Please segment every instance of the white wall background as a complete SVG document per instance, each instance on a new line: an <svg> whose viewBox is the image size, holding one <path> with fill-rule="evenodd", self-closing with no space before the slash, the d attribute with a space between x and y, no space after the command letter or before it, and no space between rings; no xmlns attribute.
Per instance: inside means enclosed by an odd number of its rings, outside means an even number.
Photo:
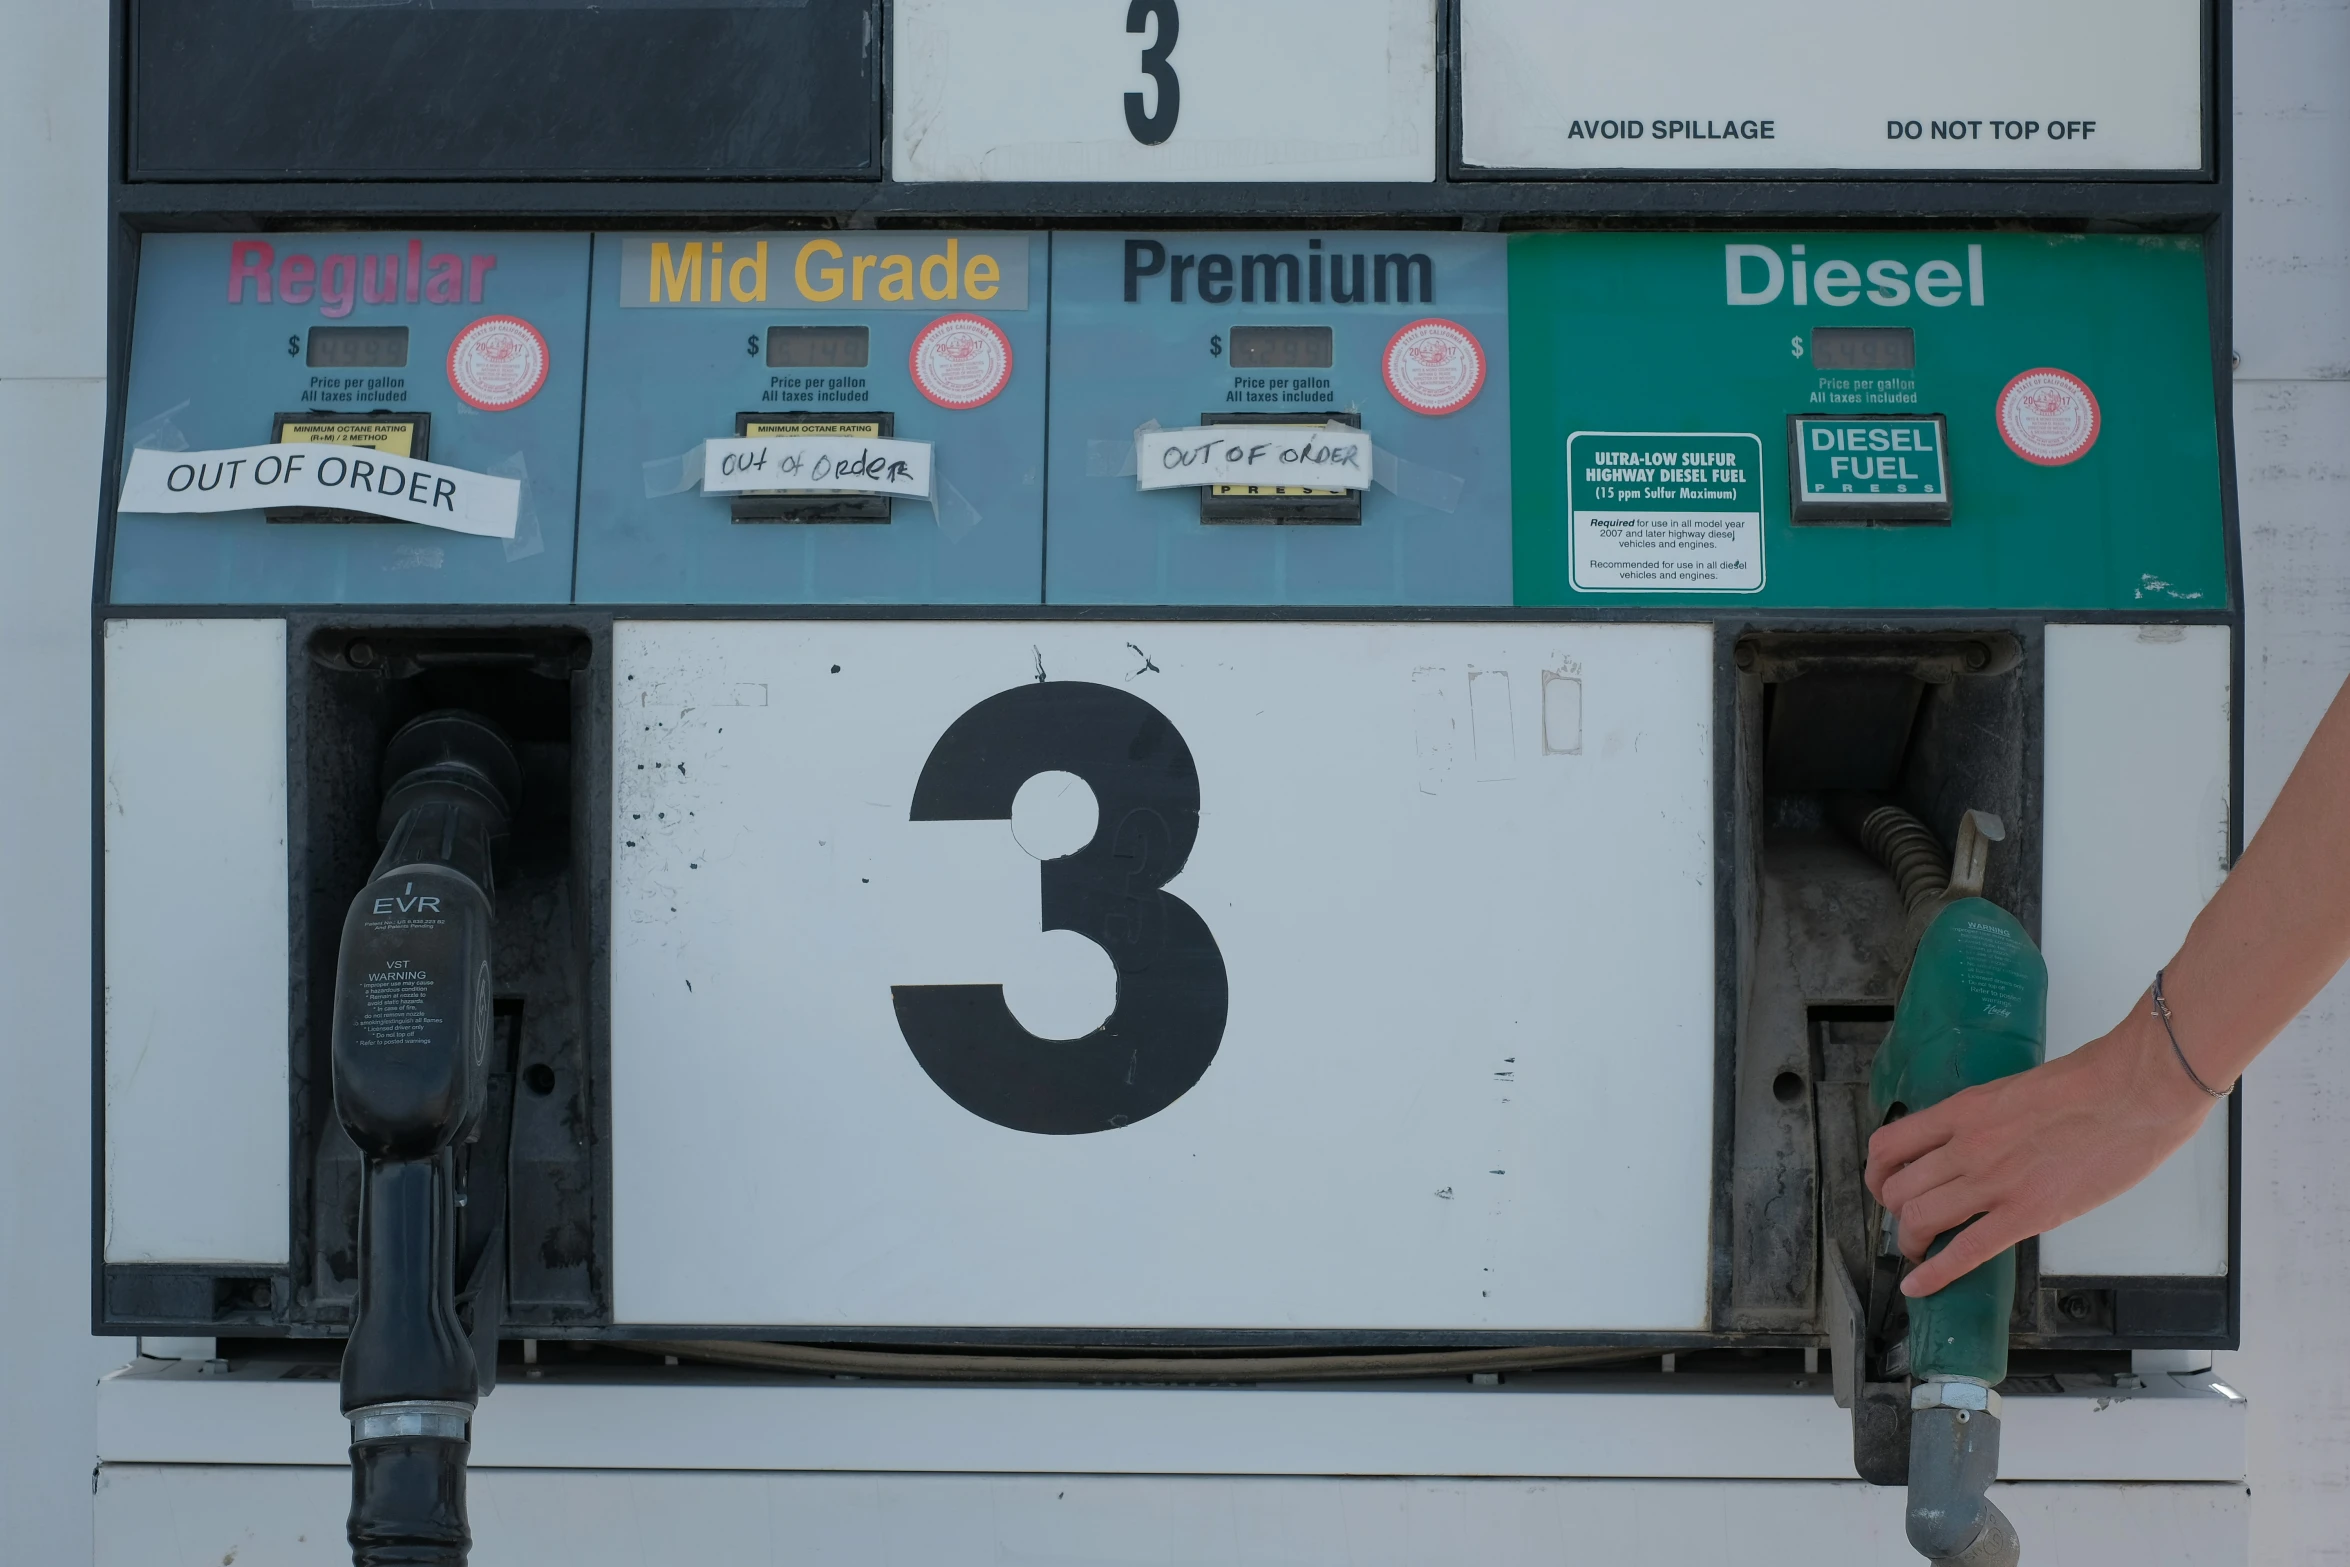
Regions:
<svg viewBox="0 0 2350 1567"><path fill-rule="evenodd" d="M0 1165L0 1537L11 1560L71 1565L90 1561L95 1377L127 1357L128 1342L89 1336L90 1000L90 583L103 404L108 10L102 0L0 0L0 382L0 889Z"/></svg>
<svg viewBox="0 0 2350 1567"><path fill-rule="evenodd" d="M67 1565L91 1560L92 1380L128 1346L87 1336L89 666L87 605L102 397L107 14L101 0L0 0L0 441L0 885L10 894L0 908L0 1532L11 1560ZM2350 662L2350 76L2350 0L2236 0L2238 430L2249 607L2247 809L2257 822ZM2252 1399L2254 1553L2262 1564L2350 1562L2350 1353L2343 1348L2341 1301L2350 1298L2350 982L2338 982L2250 1074L2245 1171L2246 1352L2227 1358Z"/></svg>
<svg viewBox="0 0 2350 1567"><path fill-rule="evenodd" d="M2265 815L2306 737L2350 667L2350 76L2350 4L2343 0L2238 0L2235 12L2236 171L2235 410L2248 610L2245 799L2248 826ZM2350 1363L2340 1306L2350 1287L2350 980L2338 980L2247 1075L2244 1162L2244 1352L2223 1358L2250 1393L2253 1559L2260 1564L2350 1563Z"/></svg>

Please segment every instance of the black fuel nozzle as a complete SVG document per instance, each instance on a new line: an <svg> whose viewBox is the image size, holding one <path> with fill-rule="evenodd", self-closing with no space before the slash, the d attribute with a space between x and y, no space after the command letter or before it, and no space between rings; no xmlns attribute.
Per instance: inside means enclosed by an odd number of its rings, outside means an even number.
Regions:
<svg viewBox="0 0 2350 1567"><path fill-rule="evenodd" d="M492 1027L492 842L504 833L519 795L520 773L512 748L494 725L470 712L438 711L414 719L392 736L383 765L382 856L346 915L338 960L331 1047L333 1090L339 1118L364 1157L358 1252L358 1302L341 1369L342 1408L350 1419L353 1501L347 1529L355 1567L464 1567L470 1546L464 1483L479 1370L455 1302L454 1147L472 1132L483 1111Z"/></svg>

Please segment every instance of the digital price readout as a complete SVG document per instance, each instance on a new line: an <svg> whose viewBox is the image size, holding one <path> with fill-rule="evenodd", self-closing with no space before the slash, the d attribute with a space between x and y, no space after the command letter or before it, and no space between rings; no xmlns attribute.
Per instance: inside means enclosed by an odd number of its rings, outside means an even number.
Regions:
<svg viewBox="0 0 2350 1567"><path fill-rule="evenodd" d="M830 326L772 326L767 331L765 364L771 368L863 368L869 364L870 328L860 325L834 325Z"/></svg>
<svg viewBox="0 0 2350 1567"><path fill-rule="evenodd" d="M305 362L311 368L405 368L409 357L409 328L404 326L314 326L308 329Z"/></svg>
<svg viewBox="0 0 2350 1567"><path fill-rule="evenodd" d="M1914 329L1906 327L1814 327L1810 335L1810 359L1815 370L1915 369Z"/></svg>
<svg viewBox="0 0 2350 1567"><path fill-rule="evenodd" d="M1328 369L1334 365L1334 333L1330 326L1234 326L1229 333L1229 364L1235 369Z"/></svg>

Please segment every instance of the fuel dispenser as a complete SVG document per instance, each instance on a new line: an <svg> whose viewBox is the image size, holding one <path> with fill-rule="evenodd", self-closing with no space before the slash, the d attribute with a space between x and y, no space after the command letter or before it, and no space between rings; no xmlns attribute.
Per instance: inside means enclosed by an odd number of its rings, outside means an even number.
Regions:
<svg viewBox="0 0 2350 1567"><path fill-rule="evenodd" d="M1580 1530L1603 1483L1756 1475L1716 1434L1763 1431L1809 1522L1898 1517L1897 1486L1920 1553L1990 1567L2045 1536L2006 1478L2156 1479L2050 1467L2066 1411L2147 1397L2151 1356L2229 1346L2237 1324L2230 1128L2217 1120L2144 1189L1915 1303L1861 1170L1878 1125L2101 1031L2217 881L2230 843L2235 627L2204 235L2004 229L1946 205L1912 227L1755 227L1749 208L1568 221L1608 183L1431 158L1428 187L1367 183L1267 211L1256 186L1069 190L1136 153L956 126L968 30L925 5L689 10L694 39L763 39L871 113L717 136L731 51L667 130L615 114L579 178L533 232L400 136L379 149L450 228L383 228L369 148L326 126L305 167L357 181L334 200L290 185L265 232L139 232L97 607L103 749L97 1326L213 1342L218 1373L142 1365L106 1394L253 1392L277 1447L170 1446L165 1461L216 1479L262 1451L289 1488L347 1459L353 1558L383 1565L542 1555L617 1470L635 1507L800 1554L916 1517L975 1533L1097 1483L1379 1487L1508 1475ZM174 162L157 49L218 26L210 5L152 0L129 51L133 164L158 178L251 173L251 142L193 136ZM1210 109L1211 5L1133 7L1156 96L1094 106L1178 144ZM877 176L879 36L903 50L899 167L1068 167L1063 181L911 184ZM431 34L641 39L622 8L432 12ZM321 68L370 17L303 16L251 69ZM1687 1560L1678 1509L1645 1509L1638 1539ZM679 165L778 182L663 184Z"/></svg>

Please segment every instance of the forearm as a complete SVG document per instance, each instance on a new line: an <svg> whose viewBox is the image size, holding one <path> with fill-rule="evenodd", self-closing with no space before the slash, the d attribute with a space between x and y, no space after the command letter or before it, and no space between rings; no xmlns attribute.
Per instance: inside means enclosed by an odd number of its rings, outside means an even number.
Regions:
<svg viewBox="0 0 2350 1567"><path fill-rule="evenodd" d="M2228 1086L2350 958L2350 683L2344 684L2261 827L2166 969L2164 984L2180 1042L2197 1074L2217 1089Z"/></svg>

